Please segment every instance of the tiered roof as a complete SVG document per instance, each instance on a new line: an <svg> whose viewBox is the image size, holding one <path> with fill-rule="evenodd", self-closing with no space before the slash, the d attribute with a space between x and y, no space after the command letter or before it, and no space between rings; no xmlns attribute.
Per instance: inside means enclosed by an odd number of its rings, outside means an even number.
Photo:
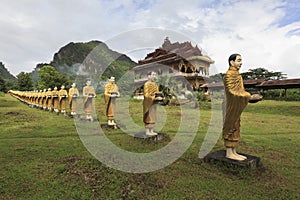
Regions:
<svg viewBox="0 0 300 200"><path fill-rule="evenodd" d="M154 52L148 53L146 57L142 60L138 61L138 65L144 64L161 61L166 60L182 58L188 60L188 58L196 57L198 56L204 58L203 60L214 62L208 57L203 55L201 51L196 44L195 48L191 43L192 42L188 42L178 43L180 42L171 43L168 37L167 37L162 45L162 47L156 48Z"/></svg>

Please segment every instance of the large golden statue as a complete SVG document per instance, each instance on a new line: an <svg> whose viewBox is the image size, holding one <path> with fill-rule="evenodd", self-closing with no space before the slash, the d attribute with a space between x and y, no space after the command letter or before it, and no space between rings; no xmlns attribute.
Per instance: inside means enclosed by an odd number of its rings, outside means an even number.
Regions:
<svg viewBox="0 0 300 200"><path fill-rule="evenodd" d="M59 91L59 101L61 113L65 115L66 113L66 99L68 96L66 89L65 91L65 87L66 86L62 85L60 90Z"/></svg>
<svg viewBox="0 0 300 200"><path fill-rule="evenodd" d="M240 137L240 117L244 109L247 105L250 99L257 98L246 91L245 91L242 77L239 72L242 65L242 60L241 55L237 54L232 54L228 60L229 64L229 68L224 77L225 97L223 104L224 113L223 114L224 119L223 120L223 128L222 132L223 134L224 144L226 148L226 157L232 159L242 161L248 158L237 153L236 150Z"/></svg>
<svg viewBox="0 0 300 200"><path fill-rule="evenodd" d="M71 114L72 115L76 115L77 97L79 97L79 92L77 88L76 89L76 85L77 84L73 83L71 88L69 90L69 103Z"/></svg>
<svg viewBox="0 0 300 200"><path fill-rule="evenodd" d="M109 126L116 126L116 124L114 120L114 116L116 104L116 98L120 96L117 85L113 82L115 82L115 77L111 77L108 81L110 81L105 85L104 90L104 96L106 107L106 114Z"/></svg>
<svg viewBox="0 0 300 200"><path fill-rule="evenodd" d="M93 86L91 86L91 81L87 81L85 87L83 87L83 96L84 110L86 115L86 119L92 121L93 119L91 115L92 114L93 102L94 97L96 97L96 94Z"/></svg>
<svg viewBox="0 0 300 200"><path fill-rule="evenodd" d="M59 94L57 90L57 86L56 88L55 86L52 92L52 100L54 112L58 113L59 112L58 108L59 104Z"/></svg>
<svg viewBox="0 0 300 200"><path fill-rule="evenodd" d="M144 85L144 91L143 110L143 121L145 125L146 131L146 135L150 136L154 136L158 134L153 131L153 130L156 120L156 101L158 101L163 100L161 96L156 97L156 95L160 93L159 92L158 85L154 82L156 78L156 74L155 72L151 72L148 76L148 80Z"/></svg>

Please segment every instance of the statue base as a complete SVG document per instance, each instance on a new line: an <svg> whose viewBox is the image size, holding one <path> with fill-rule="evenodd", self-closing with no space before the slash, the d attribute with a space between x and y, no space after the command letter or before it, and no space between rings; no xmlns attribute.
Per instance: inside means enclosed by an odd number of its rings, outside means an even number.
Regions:
<svg viewBox="0 0 300 200"><path fill-rule="evenodd" d="M161 133L157 133L157 135L150 136L145 134L143 131L142 133L138 133L134 135L134 138L137 139L151 140L156 141L161 140L165 138L166 138L166 134Z"/></svg>
<svg viewBox="0 0 300 200"><path fill-rule="evenodd" d="M245 160L241 161L230 159L225 157L226 155L226 151L224 150L218 150L220 151L213 152L206 155L203 159L204 161L208 163L212 163L217 164L217 163L229 166L245 168L250 168L252 169L257 168L261 166L260 158L250 155L244 154L240 154L245 156L248 158Z"/></svg>
<svg viewBox="0 0 300 200"><path fill-rule="evenodd" d="M119 129L121 128L117 125L112 125L104 124L99 125L102 127L100 128L109 129Z"/></svg>

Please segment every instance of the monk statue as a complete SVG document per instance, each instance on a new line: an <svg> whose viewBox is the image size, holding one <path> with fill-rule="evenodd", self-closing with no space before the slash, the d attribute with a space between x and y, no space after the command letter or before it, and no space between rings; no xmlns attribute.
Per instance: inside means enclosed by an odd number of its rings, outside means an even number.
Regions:
<svg viewBox="0 0 300 200"><path fill-rule="evenodd" d="M225 97L223 104L223 128L222 132L224 141L224 144L226 148L226 157L235 160L241 161L247 159L247 157L242 155L238 154L236 150L238 143L240 139L240 117L245 107L247 106L248 102L257 97L245 91L242 77L239 72L242 65L242 60L241 55L237 54L232 54L228 60L229 64L229 68L224 77Z"/></svg>
<svg viewBox="0 0 300 200"><path fill-rule="evenodd" d="M30 91L30 103L31 107L34 107L34 91Z"/></svg>
<svg viewBox="0 0 300 200"><path fill-rule="evenodd" d="M52 111L52 93L51 88L48 88L48 91L46 93L46 102L48 111Z"/></svg>
<svg viewBox="0 0 300 200"><path fill-rule="evenodd" d="M163 97L159 94L162 94L159 92L158 85L154 82L156 79L156 73L151 71L148 75L148 80L144 85L144 91L143 110L143 121L145 125L146 133L144 133L148 136L154 136L158 134L153 131L153 130L156 120L156 103L159 101L163 100Z"/></svg>
<svg viewBox="0 0 300 200"><path fill-rule="evenodd" d="M96 96L96 94L93 86L91 86L91 82L92 81L88 80L85 87L83 87L83 96L84 110L86 115L86 119L92 121L93 121L92 114L91 116L92 112L93 104L93 100Z"/></svg>
<svg viewBox="0 0 300 200"><path fill-rule="evenodd" d="M46 110L47 108L46 99L46 95L47 89L44 89L42 94L43 98L42 96L43 100L42 101L43 103L43 110Z"/></svg>
<svg viewBox="0 0 300 200"><path fill-rule="evenodd" d="M53 91L52 92L52 100L54 112L59 113L58 107L59 105L59 92L57 91L57 87L54 87Z"/></svg>
<svg viewBox="0 0 300 200"><path fill-rule="evenodd" d="M76 85L74 82L71 86L71 88L69 90L69 103L71 114L72 116L76 115L77 97L78 99L79 95L79 92L77 88L76 89Z"/></svg>
<svg viewBox="0 0 300 200"><path fill-rule="evenodd" d="M117 85L113 82L115 82L115 77L110 77L110 78L104 88L104 96L106 107L106 114L109 126L115 126L116 128L116 122L115 124L114 116L116 104L116 98L120 96Z"/></svg>
<svg viewBox="0 0 300 200"><path fill-rule="evenodd" d="M38 90L35 90L34 95L34 100L35 104L34 107L38 107L39 105L39 94Z"/></svg>
<svg viewBox="0 0 300 200"><path fill-rule="evenodd" d="M65 87L66 86L62 85L60 90L59 91L59 99L60 109L62 114L66 115L66 99L68 96L68 94L66 90L65 91Z"/></svg>
<svg viewBox="0 0 300 200"><path fill-rule="evenodd" d="M43 90L40 90L38 94L38 106L41 110L43 107Z"/></svg>

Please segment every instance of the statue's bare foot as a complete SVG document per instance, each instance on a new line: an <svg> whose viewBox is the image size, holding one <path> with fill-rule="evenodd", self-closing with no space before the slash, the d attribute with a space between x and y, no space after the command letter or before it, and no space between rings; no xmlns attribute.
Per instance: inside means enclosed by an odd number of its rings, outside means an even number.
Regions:
<svg viewBox="0 0 300 200"><path fill-rule="evenodd" d="M148 136L156 136L158 134L153 132L154 133L152 133L150 132L145 134Z"/></svg>
<svg viewBox="0 0 300 200"><path fill-rule="evenodd" d="M246 160L244 159L239 156L233 154L231 155L226 155L226 159L227 158L240 161Z"/></svg>
<svg viewBox="0 0 300 200"><path fill-rule="evenodd" d="M226 151L226 157L230 159L241 161L245 160L247 158L244 156L240 155L236 153L235 148L227 148Z"/></svg>
<svg viewBox="0 0 300 200"><path fill-rule="evenodd" d="M239 154L234 154L237 156L243 159L244 161L245 159L246 161L247 157Z"/></svg>
<svg viewBox="0 0 300 200"><path fill-rule="evenodd" d="M235 148L233 148L232 151L233 154L245 160L246 158L247 160L247 157L237 153Z"/></svg>

